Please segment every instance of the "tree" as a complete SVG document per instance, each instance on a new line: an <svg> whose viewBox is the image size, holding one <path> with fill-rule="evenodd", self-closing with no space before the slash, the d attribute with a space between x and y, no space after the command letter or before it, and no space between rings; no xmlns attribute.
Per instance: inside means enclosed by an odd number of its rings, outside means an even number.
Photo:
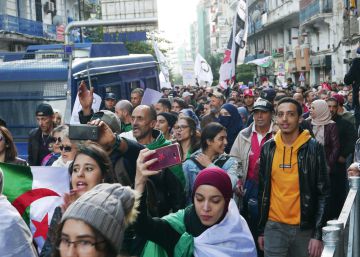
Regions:
<svg viewBox="0 0 360 257"><path fill-rule="evenodd" d="M217 53L218 54L214 54L210 55L208 62L209 66L210 65L213 75L213 85L217 85L219 81L219 70L222 62L223 56L223 54Z"/></svg>
<svg viewBox="0 0 360 257"><path fill-rule="evenodd" d="M239 82L243 82L244 84L248 84L249 81L253 81L254 77L254 75L256 72L256 67L255 65L245 64L241 64L236 67L236 81Z"/></svg>

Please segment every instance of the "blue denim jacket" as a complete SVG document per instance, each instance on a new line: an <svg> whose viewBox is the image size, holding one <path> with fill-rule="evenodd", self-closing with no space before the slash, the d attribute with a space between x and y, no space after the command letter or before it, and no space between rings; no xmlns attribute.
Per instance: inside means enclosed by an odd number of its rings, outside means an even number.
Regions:
<svg viewBox="0 0 360 257"><path fill-rule="evenodd" d="M186 198L186 204L188 204L192 203L192 190L195 179L200 170L200 169L197 165L193 160L189 158L183 164L183 171L185 176L186 182L185 190ZM225 169L230 177L233 188L234 189L238 180L238 166L239 168L238 162L235 157L230 157L223 165L223 166L219 168ZM217 161L227 157L227 153L224 153L215 158L212 164L207 167L217 166L214 163L218 162ZM195 157L203 151L200 148L199 150L192 154L191 157Z"/></svg>

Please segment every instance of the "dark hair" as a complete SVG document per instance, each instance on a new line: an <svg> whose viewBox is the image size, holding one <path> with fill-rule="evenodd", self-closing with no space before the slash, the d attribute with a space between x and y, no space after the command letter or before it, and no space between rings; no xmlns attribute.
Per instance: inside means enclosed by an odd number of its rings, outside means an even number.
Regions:
<svg viewBox="0 0 360 257"><path fill-rule="evenodd" d="M6 127L2 126L0 126L0 131L4 138L5 148L5 162L12 161L14 161L16 158L18 154L17 151L13 138L10 132Z"/></svg>
<svg viewBox="0 0 360 257"><path fill-rule="evenodd" d="M171 103L169 99L165 98L160 98L162 99L159 99L158 103L159 103L166 107L166 109L167 107L170 112L171 108Z"/></svg>
<svg viewBox="0 0 360 257"><path fill-rule="evenodd" d="M186 121L189 127L190 131L191 138L190 140L191 144L191 148L192 152L194 152L199 149L200 145L200 137L196 127L196 122L191 118L187 116L182 116L184 117L180 117L178 120L182 119Z"/></svg>
<svg viewBox="0 0 360 257"><path fill-rule="evenodd" d="M181 98L177 97L173 99L173 102L175 102L179 105L181 109L185 109L189 107L188 106L184 100Z"/></svg>
<svg viewBox="0 0 360 257"><path fill-rule="evenodd" d="M149 105L149 116L151 120L152 121L156 121L157 119L157 115L156 110L152 104L150 107Z"/></svg>
<svg viewBox="0 0 360 257"><path fill-rule="evenodd" d="M70 176L72 175L73 170L73 166L75 162L77 157L81 154L84 154L94 159L100 168L105 183L112 183L116 182L114 176L113 166L111 161L108 155L102 147L98 144L94 142L89 141L82 144L78 145L78 150L75 156L73 161L70 165L68 169Z"/></svg>
<svg viewBox="0 0 360 257"><path fill-rule="evenodd" d="M284 95L277 95L276 97L275 95L274 101L276 101L276 102L281 100L282 99L289 96Z"/></svg>
<svg viewBox="0 0 360 257"><path fill-rule="evenodd" d="M336 103L337 107L338 106L340 105L341 106L338 100L336 98L332 97L329 98L325 101L327 102L331 101Z"/></svg>
<svg viewBox="0 0 360 257"><path fill-rule="evenodd" d="M97 251L101 251L105 253L105 256L110 257L116 257L118 254L114 247L110 242L110 241L103 236L98 230L94 228L89 224L85 223L90 226L90 228L94 234L95 236L96 241L104 241L104 243L95 244L95 246L94 246ZM51 232L51 226L49 229L50 235L50 239L53 243L54 248L53 249L51 257L60 257L60 251L58 248L60 244L62 231L65 221L56 225L56 228Z"/></svg>
<svg viewBox="0 0 360 257"><path fill-rule="evenodd" d="M283 98L279 101L277 105L277 109L278 109L281 104L286 103L291 103L295 105L297 110L298 116L301 116L302 114L302 107L299 102L298 102L294 99L289 97L285 97ZM275 111L277 112L277 110Z"/></svg>
<svg viewBox="0 0 360 257"><path fill-rule="evenodd" d="M131 94L137 93L138 94L142 97L144 94L144 90L141 88L134 88L136 89L132 90Z"/></svg>
<svg viewBox="0 0 360 257"><path fill-rule="evenodd" d="M201 144L201 148L203 151L207 149L208 147L207 140L213 140L220 132L224 130L226 131L226 128L219 123L217 122L210 122L210 123L206 125L203 129L201 134L201 138L200 142Z"/></svg>

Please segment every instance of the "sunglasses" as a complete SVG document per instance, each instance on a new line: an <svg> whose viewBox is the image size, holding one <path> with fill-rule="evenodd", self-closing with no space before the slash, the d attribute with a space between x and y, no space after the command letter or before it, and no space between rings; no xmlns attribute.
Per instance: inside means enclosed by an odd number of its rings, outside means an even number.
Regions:
<svg viewBox="0 0 360 257"><path fill-rule="evenodd" d="M58 147L61 149L59 150L67 152L71 152L72 148L71 146L64 146L62 145Z"/></svg>
<svg viewBox="0 0 360 257"><path fill-rule="evenodd" d="M52 137L50 141L52 143L61 143L62 139L61 141L61 137Z"/></svg>

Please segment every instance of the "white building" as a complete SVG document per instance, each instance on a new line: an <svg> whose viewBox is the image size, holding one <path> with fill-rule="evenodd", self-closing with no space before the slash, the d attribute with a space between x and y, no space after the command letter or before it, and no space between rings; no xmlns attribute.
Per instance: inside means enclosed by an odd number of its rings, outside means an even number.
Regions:
<svg viewBox="0 0 360 257"><path fill-rule="evenodd" d="M147 18L158 18L157 7L157 0L102 0L101 5L102 19L106 20L121 19L128 20L126 19ZM104 32L112 33L115 32L142 32L156 30L158 27L157 21L153 24L142 24L134 26L110 27L104 28Z"/></svg>

